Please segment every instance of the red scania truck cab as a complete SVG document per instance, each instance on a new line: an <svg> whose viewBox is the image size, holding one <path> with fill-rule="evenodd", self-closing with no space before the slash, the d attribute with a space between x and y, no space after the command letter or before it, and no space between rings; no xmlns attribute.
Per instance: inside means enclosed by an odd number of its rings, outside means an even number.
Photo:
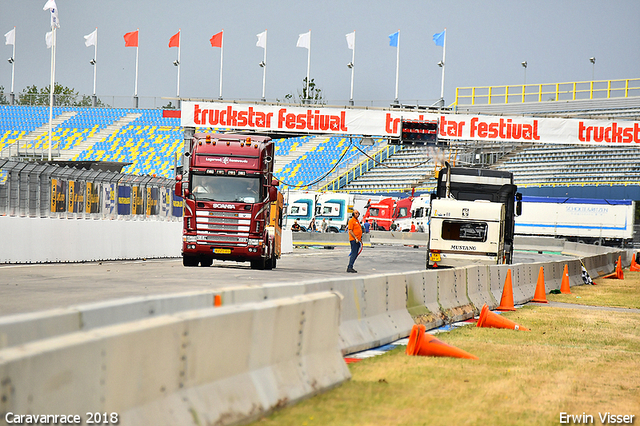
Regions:
<svg viewBox="0 0 640 426"><path fill-rule="evenodd" d="M270 138L263 136L249 136L240 134L196 133L190 139L186 139L182 175L177 176L175 194L184 198L184 212L182 254L184 266L211 266L214 259L244 262L249 261L253 269L273 269L280 254L280 238L282 215L282 196L277 190L278 181L273 178L274 144Z"/></svg>

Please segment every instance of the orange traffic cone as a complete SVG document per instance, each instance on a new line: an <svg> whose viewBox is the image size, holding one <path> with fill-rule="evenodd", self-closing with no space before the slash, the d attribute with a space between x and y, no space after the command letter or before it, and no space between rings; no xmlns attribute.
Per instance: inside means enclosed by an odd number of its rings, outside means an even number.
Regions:
<svg viewBox="0 0 640 426"><path fill-rule="evenodd" d="M561 288L560 290L562 294L571 294L569 278L568 273L568 266L569 265L565 264L563 275L561 283Z"/></svg>
<svg viewBox="0 0 640 426"><path fill-rule="evenodd" d="M546 296L546 290L544 278L544 269L541 265L539 272L536 289L535 291L534 298L530 301L541 303L548 303Z"/></svg>
<svg viewBox="0 0 640 426"><path fill-rule="evenodd" d="M482 309L476 327L497 328L502 328L509 329L526 331L530 331L530 330L500 315L494 313L490 311L487 305L485 304Z"/></svg>
<svg viewBox="0 0 640 426"><path fill-rule="evenodd" d="M463 350L449 345L426 333L426 327L422 324L418 325L414 325L411 332L406 350L407 355L433 356L446 357L452 357L478 360L479 358Z"/></svg>
<svg viewBox="0 0 640 426"><path fill-rule="evenodd" d="M508 269L504 287L501 299L500 304L496 309L500 311L515 311L513 293L512 282L511 269Z"/></svg>
<svg viewBox="0 0 640 426"><path fill-rule="evenodd" d="M631 270L629 271L633 271L637 272L640 271L640 263L639 265L636 261L636 254L634 253L632 257L632 261L629 269Z"/></svg>
<svg viewBox="0 0 640 426"><path fill-rule="evenodd" d="M616 269L614 273L605 276L602 278L613 279L624 279L624 276L621 265L621 256L619 256L618 260L616 263Z"/></svg>

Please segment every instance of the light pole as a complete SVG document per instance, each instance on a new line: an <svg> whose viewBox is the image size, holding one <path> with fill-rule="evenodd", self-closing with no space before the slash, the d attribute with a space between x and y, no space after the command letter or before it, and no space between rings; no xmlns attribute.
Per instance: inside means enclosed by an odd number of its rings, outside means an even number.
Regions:
<svg viewBox="0 0 640 426"><path fill-rule="evenodd" d="M594 81L594 77L595 69L596 58L594 57L589 58L589 60L592 64L592 81Z"/></svg>
<svg viewBox="0 0 640 426"><path fill-rule="evenodd" d="M526 87L526 72L528 64L527 61L523 61L521 64L524 69L524 84Z"/></svg>

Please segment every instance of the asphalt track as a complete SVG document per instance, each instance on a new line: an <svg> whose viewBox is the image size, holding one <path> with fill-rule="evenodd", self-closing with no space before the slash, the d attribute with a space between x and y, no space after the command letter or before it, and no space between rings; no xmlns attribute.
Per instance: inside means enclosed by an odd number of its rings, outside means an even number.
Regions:
<svg viewBox="0 0 640 426"><path fill-rule="evenodd" d="M261 285L269 283L298 282L327 278L354 277L346 271L349 247L337 247L332 250L317 248L296 248L293 253L284 255L278 262L276 269L269 271L252 270L247 263L214 261L213 267L183 267L181 259L163 259L128 261L114 261L58 264L0 265L0 316L66 307L78 304L103 301L134 296L153 295L220 288L234 285ZM357 276L421 270L425 269L426 247L415 248L404 246L376 246L365 249L356 262ZM558 255L516 252L515 263L527 263L557 259Z"/></svg>

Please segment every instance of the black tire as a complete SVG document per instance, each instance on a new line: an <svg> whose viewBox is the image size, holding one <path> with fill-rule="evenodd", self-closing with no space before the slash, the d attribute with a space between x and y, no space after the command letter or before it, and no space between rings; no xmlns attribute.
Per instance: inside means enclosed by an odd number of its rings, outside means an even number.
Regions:
<svg viewBox="0 0 640 426"><path fill-rule="evenodd" d="M199 262L197 257L193 256L183 255L183 266L188 267L193 267L198 266L198 264Z"/></svg>
<svg viewBox="0 0 640 426"><path fill-rule="evenodd" d="M209 258L201 258L200 261L200 266L203 267L210 267L213 263L213 259Z"/></svg>
<svg viewBox="0 0 640 426"><path fill-rule="evenodd" d="M259 259L253 260L250 262L251 266L251 269L264 270L266 267L267 258L261 258Z"/></svg>
<svg viewBox="0 0 640 426"><path fill-rule="evenodd" d="M337 233L340 231L337 228L333 227L329 227L328 230L329 233Z"/></svg>

